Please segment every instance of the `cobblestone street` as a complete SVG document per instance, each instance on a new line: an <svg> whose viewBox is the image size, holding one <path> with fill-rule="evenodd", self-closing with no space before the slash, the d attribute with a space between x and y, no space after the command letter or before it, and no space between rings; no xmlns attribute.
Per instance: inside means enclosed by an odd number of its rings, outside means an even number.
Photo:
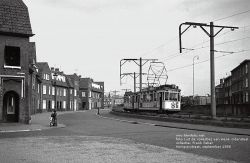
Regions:
<svg viewBox="0 0 250 163"><path fill-rule="evenodd" d="M100 137L90 136L60 136L56 137L35 137L11 139L0 139L0 162L11 163L15 162L22 163L20 162L26 163L37 162L46 163L53 162L62 163L71 162L78 163L82 162L86 163L89 162L93 163L98 162L117 162L124 163L149 162L147 163L158 162L162 163L169 162L178 162L182 163L189 162L196 163L207 162L212 163L223 162L225 161L221 160L200 156L194 154L190 154L167 148L154 146L141 143L136 143L130 140L115 138ZM233 162L232 160L227 162Z"/></svg>

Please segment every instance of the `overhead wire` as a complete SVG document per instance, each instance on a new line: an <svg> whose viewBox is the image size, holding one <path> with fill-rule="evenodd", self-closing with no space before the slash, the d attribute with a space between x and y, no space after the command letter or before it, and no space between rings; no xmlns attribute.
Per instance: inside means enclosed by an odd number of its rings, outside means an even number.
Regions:
<svg viewBox="0 0 250 163"><path fill-rule="evenodd" d="M217 19L213 20L214 22L227 19L232 17L236 16L250 12L250 9L242 12L237 13L224 17Z"/></svg>
<svg viewBox="0 0 250 163"><path fill-rule="evenodd" d="M140 55L142 56L146 56L150 54L156 50L161 48L172 42L174 40L178 38L179 37L175 37L171 38L171 39L166 42L168 43L164 43L150 50L149 51L142 54ZM241 12L233 14L228 16L213 20L214 22L230 18L236 16L244 14L250 12L250 9L242 12ZM249 27L250 25L246 25L248 26L241 26L244 28ZM221 36L226 34L230 32L229 31L227 32L226 32L223 34ZM173 54L175 55L178 53ZM189 28L188 30L190 30Z"/></svg>
<svg viewBox="0 0 250 163"><path fill-rule="evenodd" d="M242 50L235 52L231 52L227 54L225 54L215 57L215 59L223 57L237 53L241 53L245 52L250 51L250 49L246 49L248 50ZM188 67L194 66L193 65L193 63L183 66L168 70L166 71L169 72L181 69ZM207 59L199 62L194 63L194 65L200 64L206 62L210 60L211 59ZM214 51L217 52L221 52L219 51Z"/></svg>
<svg viewBox="0 0 250 163"><path fill-rule="evenodd" d="M189 52L198 50L210 47L209 44L208 46L198 47L200 48L195 48L195 50L192 46L192 50L182 53L176 53L176 55L172 57L164 59L163 61L167 61L175 58L179 56L182 56L184 54L189 53ZM250 37L250 36L248 36L243 38L237 39L232 40L219 43L215 44L216 45L221 45L230 43L243 40L245 39L249 39Z"/></svg>

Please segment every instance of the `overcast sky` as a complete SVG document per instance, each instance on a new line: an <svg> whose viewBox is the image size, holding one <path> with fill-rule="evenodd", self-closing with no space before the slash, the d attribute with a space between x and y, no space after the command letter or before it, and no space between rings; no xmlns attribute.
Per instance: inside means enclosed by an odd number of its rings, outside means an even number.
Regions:
<svg viewBox="0 0 250 163"><path fill-rule="evenodd" d="M178 26L185 21L193 22L208 23L213 20L216 25L238 26L242 28L234 31L223 29L215 39L215 48L217 51L238 52L233 54L219 52L215 53L215 57L227 55L216 59L215 63L216 67L216 84L218 84L220 78L226 77L234 67L238 65L245 59L250 59L250 51L242 51L250 49L250 12L245 13L233 16L235 14L250 10L250 4L249 0L152 0L34 0L24 0L29 9L33 32L35 35L31 40L36 42L37 52L37 59L41 62L47 61L51 67L58 67L63 71L70 74L75 72L83 77L90 77L97 81L105 81L105 91L118 90L126 88L133 89L133 79L130 77L124 78L123 83L127 83L120 86L119 73L119 68L120 60L124 58L138 58L140 57L148 59L153 58L164 62L168 71L168 84L176 84L181 88L184 95L192 95L192 66L184 68L179 68L193 63L193 56L199 55L199 59L194 62L200 62L209 59L209 37L199 28L190 28L183 36L183 47L197 50L185 50L183 54L179 55L178 32ZM203 95L210 94L210 85L209 62L205 62L200 64L195 65L195 94ZM132 63L126 63L123 68L123 72L139 72L138 66ZM149 63L143 67L144 72L148 72ZM226 19L217 20L224 17Z"/></svg>

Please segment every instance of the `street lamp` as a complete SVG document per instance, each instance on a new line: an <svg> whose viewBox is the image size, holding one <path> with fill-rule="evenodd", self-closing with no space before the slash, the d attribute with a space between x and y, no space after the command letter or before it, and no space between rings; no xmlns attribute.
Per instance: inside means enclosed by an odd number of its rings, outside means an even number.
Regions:
<svg viewBox="0 0 250 163"><path fill-rule="evenodd" d="M195 59L199 60L199 56L194 56L193 59L193 106L194 104L194 61Z"/></svg>

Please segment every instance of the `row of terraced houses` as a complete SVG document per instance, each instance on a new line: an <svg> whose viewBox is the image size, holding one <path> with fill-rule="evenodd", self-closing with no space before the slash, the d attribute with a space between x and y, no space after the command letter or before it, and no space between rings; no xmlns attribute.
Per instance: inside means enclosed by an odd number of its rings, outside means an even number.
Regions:
<svg viewBox="0 0 250 163"><path fill-rule="evenodd" d="M67 75L62 71L57 68L52 67L51 68L47 62L37 62L36 55L36 48L35 43L29 40L33 36L28 9L22 0L0 0L0 122L13 122L30 123L31 119L31 115L38 112L49 111L53 109L65 111L69 109L73 111L103 107L104 99L104 82L96 82L89 78L83 78L76 74Z"/></svg>
<svg viewBox="0 0 250 163"><path fill-rule="evenodd" d="M220 80L220 84L216 86L216 103L224 108L228 114L239 115L250 115L250 88L249 84L250 80L250 60L248 59L242 62L236 67L231 71L231 75L227 77Z"/></svg>
<svg viewBox="0 0 250 163"><path fill-rule="evenodd" d="M88 110L98 108L98 107L103 108L104 102L104 82L96 82L92 80L94 79L88 78L83 78L75 73L71 75L66 74L58 68L50 67L47 62L37 62L38 70L38 75L40 78L40 82L37 83L37 91L39 94L40 99L34 102L33 107L38 109L33 109L33 114L37 111L43 111L45 110L50 111L54 109L61 111L72 110L72 111L81 110Z"/></svg>

